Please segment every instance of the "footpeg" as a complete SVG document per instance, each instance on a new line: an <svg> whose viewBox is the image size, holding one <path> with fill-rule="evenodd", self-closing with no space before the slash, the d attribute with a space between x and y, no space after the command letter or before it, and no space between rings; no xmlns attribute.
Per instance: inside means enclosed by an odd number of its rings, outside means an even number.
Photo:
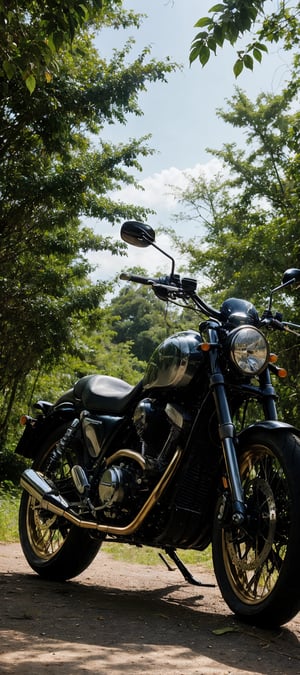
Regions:
<svg viewBox="0 0 300 675"><path fill-rule="evenodd" d="M73 481L77 491L81 495L87 495L90 489L90 485L88 479L84 470L80 465L74 465L71 469L71 473Z"/></svg>

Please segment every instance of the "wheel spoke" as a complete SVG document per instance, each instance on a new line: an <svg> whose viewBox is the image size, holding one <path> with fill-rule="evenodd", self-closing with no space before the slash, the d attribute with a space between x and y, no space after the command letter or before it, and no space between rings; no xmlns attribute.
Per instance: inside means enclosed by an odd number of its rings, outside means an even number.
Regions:
<svg viewBox="0 0 300 675"><path fill-rule="evenodd" d="M272 592L277 581L285 558L290 522L289 512L290 508L285 475L279 462L269 449L254 446L241 459L241 474L247 508L247 521L244 527L237 530L224 530L223 535L223 554L229 580L243 602L254 604L260 602Z"/></svg>
<svg viewBox="0 0 300 675"><path fill-rule="evenodd" d="M57 516L48 512L32 497L28 500L27 509L27 530L29 534L31 546L36 555L44 560L49 560L55 556L62 547L70 530L70 525ZM68 495L70 492L70 467L73 465L72 458L63 457L51 477L55 482L62 494ZM41 466L41 469L45 468L47 472L49 457L45 463L45 467Z"/></svg>

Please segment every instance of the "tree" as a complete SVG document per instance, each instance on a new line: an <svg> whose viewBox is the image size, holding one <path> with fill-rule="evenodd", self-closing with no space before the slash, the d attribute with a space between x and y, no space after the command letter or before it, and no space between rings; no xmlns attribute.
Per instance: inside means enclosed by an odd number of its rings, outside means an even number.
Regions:
<svg viewBox="0 0 300 675"><path fill-rule="evenodd" d="M115 333L112 339L113 344L119 345L128 343L131 344L132 354L140 361L146 363L149 359L154 350L171 332L175 332L178 328L179 324L179 314L160 300L155 297L153 290L143 286L137 286L134 284L126 284L120 291L120 293L111 300L110 308L113 316L112 323L112 327Z"/></svg>
<svg viewBox="0 0 300 675"><path fill-rule="evenodd" d="M273 274L277 270L280 275L284 268L300 265L300 255L298 229L299 215L299 169L298 138L299 114L292 111L295 95L293 82L278 97L262 93L253 104L239 88L229 103L229 109L218 113L225 121L244 130L246 138L246 149L240 150L235 143L225 144L221 150L209 150L223 163L223 171L210 182L203 177L190 179L188 186L180 195L181 201L189 210L190 217L201 223L205 229L201 251L190 241L182 245L191 255L192 269L201 269L213 283L213 288L221 293L224 288L231 294L256 294L256 300L263 302L270 288L278 283Z"/></svg>
<svg viewBox="0 0 300 675"><path fill-rule="evenodd" d="M200 241L176 242L189 255L191 271L195 274L205 273L209 281L202 290L213 305L218 307L227 296L242 297L253 302L261 313L265 309L270 290L278 285L285 269L300 266L299 213L299 113L294 111L295 94L294 77L281 95L273 96L261 94L253 104L242 91L237 90L226 111L218 111L222 118L244 130L247 146L245 150L238 149L235 144L226 144L220 151L210 151L223 162L223 174L209 181L202 177L191 179L188 186L180 195L183 207L188 209L188 216L201 223L204 233ZM281 394L281 409L284 418L296 425L300 424L299 349L297 337L274 333L270 336L272 349L278 352L289 372L289 379L279 387ZM300 323L300 295L275 295L275 307L283 313L286 319Z"/></svg>
<svg viewBox="0 0 300 675"><path fill-rule="evenodd" d="M125 23L136 23L137 17L119 11L121 3L102 2L100 13L96 14L97 2L89 3L94 13L89 14L81 31L72 37L72 46L62 40L51 78L36 77L36 87L30 92L16 70L13 75L0 78L0 138L1 152L0 181L0 246L1 280L0 303L1 325L0 345L1 411L0 428L5 436L13 402L29 372L51 367L74 343L74 320L93 311L104 297L105 285L90 282L91 267L86 258L88 250L107 251L111 254L122 252L122 245L115 244L109 239L97 235L81 223L84 216L93 217L115 224L128 217L142 219L146 211L116 200L113 196L122 185L136 182L130 171L140 167L140 158L151 152L147 138L133 139L126 144L115 145L102 141L100 135L104 125L118 120L125 124L127 113L141 114L138 102L139 91L146 89L148 83L165 79L175 66L168 62L158 62L150 58L148 48L130 62L131 42L115 52L110 62L105 60L94 50L92 29L109 24L119 28ZM44 36L45 24L43 9L52 7L53 3L43 3L39 21L39 4L33 1L20 6L20 13L12 17L7 7L5 13L0 2L7 32L3 45L13 46L17 20L21 21L27 40L34 42L33 34ZM12 62L16 57L11 46Z"/></svg>
<svg viewBox="0 0 300 675"><path fill-rule="evenodd" d="M1 67L0 74L3 84L20 78L31 94L35 89L37 84L45 81L50 82L60 66L58 61L62 49L72 46L75 37L81 29L90 24L112 23L125 26L133 22L137 22L138 18L132 12L126 13L122 8L122 0L81 0L80 4L77 0L27 0L10 0L0 2L0 61Z"/></svg>
<svg viewBox="0 0 300 675"><path fill-rule="evenodd" d="M300 5L298 1L295 5L281 0L269 14L270 3L266 4L266 0L224 0L215 5L209 10L211 16L201 17L194 26L202 29L196 35L192 43L190 53L190 63L198 59L203 67L207 63L212 53L216 54L217 48L222 48L226 41L235 47L239 38L250 33L250 41L247 45L237 49L237 57L233 69L236 77L241 73L244 67L253 70L254 61L261 62L263 53L268 51L268 44L281 42L285 51L298 47L300 39Z"/></svg>

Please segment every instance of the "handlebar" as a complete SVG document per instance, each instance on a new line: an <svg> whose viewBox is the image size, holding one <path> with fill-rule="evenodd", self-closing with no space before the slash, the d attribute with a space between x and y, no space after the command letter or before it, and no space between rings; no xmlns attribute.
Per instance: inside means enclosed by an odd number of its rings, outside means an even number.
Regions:
<svg viewBox="0 0 300 675"><path fill-rule="evenodd" d="M180 279L179 274L157 278L146 277L138 275L125 273L121 273L120 279L137 283L150 286L152 287L155 294L162 300L173 300L177 299L185 301L192 300L196 306L205 316L214 318L219 321L221 320L221 313L208 305L196 294L197 283L195 279L185 278Z"/></svg>
<svg viewBox="0 0 300 675"><path fill-rule="evenodd" d="M125 280L146 285L153 285L154 281L154 279L149 278L138 275L123 273L119 276L121 280Z"/></svg>
<svg viewBox="0 0 300 675"><path fill-rule="evenodd" d="M165 301L178 299L186 302L190 299L198 309L201 312L206 316L221 322L222 320L221 312L206 304L205 301L196 294L196 282L194 279L186 278L181 279L179 275L166 276L158 278L153 278L124 272L119 275L121 280L129 281L143 285L151 286L156 296L161 300ZM294 330L300 328L298 325L283 321L282 316L277 312L274 317L268 309L263 315L259 323L259 327L269 329L292 332L298 335L300 334Z"/></svg>

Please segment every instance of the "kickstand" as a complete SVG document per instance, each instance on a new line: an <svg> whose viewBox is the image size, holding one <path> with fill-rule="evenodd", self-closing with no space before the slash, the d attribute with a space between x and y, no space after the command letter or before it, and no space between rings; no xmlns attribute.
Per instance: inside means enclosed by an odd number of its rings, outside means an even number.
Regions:
<svg viewBox="0 0 300 675"><path fill-rule="evenodd" d="M203 583L194 578L193 576L184 564L180 559L176 553L175 549L166 546L165 550L166 554L171 558L178 568L187 582L193 585L201 586L206 587L215 587L215 584ZM170 566L165 558L162 554L159 554L161 558L166 565L170 572L175 570Z"/></svg>

